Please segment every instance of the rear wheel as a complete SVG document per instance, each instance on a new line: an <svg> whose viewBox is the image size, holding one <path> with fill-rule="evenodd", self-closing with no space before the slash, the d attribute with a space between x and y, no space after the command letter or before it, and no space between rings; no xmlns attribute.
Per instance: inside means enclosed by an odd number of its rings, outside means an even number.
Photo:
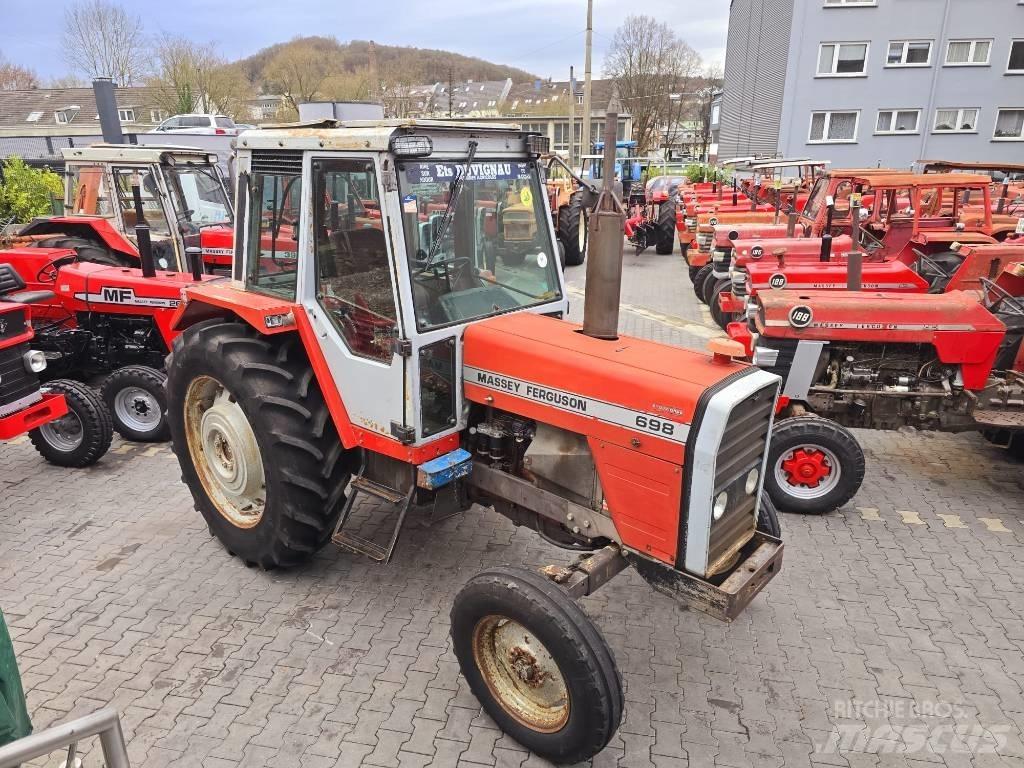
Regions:
<svg viewBox="0 0 1024 768"><path fill-rule="evenodd" d="M847 429L829 420L816 416L795 416L777 422L772 432L764 484L776 506L783 511L816 514L834 510L849 501L859 490L865 474L865 459L861 447Z"/></svg>
<svg viewBox="0 0 1024 768"><path fill-rule="evenodd" d="M703 302L703 285L705 281L711 274L713 267L711 264L706 264L698 269L693 278L693 290L698 299Z"/></svg>
<svg viewBox="0 0 1024 768"><path fill-rule="evenodd" d="M69 236L58 236L38 241L38 246L48 248L66 248L75 250L79 261L119 267L132 266L134 262L126 256L113 251L106 246L88 238Z"/></svg>
<svg viewBox="0 0 1024 768"><path fill-rule="evenodd" d="M502 730L538 755L559 763L581 762L606 747L620 724L624 700L621 679L606 641L580 607L565 592L538 573L521 568L497 567L475 575L456 596L451 612L451 632L455 654L470 688Z"/></svg>
<svg viewBox="0 0 1024 768"><path fill-rule="evenodd" d="M731 281L722 279L718 282L713 289L709 303L709 307L712 318L719 327L725 330L729 323L738 319L738 313L726 312L721 308L720 301L720 296L726 293L731 293Z"/></svg>
<svg viewBox="0 0 1024 768"><path fill-rule="evenodd" d="M706 304L710 304L712 293L715 287L719 282L721 278L715 277L713 273L713 265L705 277L701 289L700 299Z"/></svg>
<svg viewBox="0 0 1024 768"><path fill-rule="evenodd" d="M569 266L577 266L583 264L586 254L588 233L587 226L587 218L583 202L583 196L579 191L570 196L570 201L559 209L558 224L558 236L565 247L565 264Z"/></svg>
<svg viewBox="0 0 1024 768"><path fill-rule="evenodd" d="M269 340L247 326L215 320L193 326L176 339L167 367L168 423L184 480L209 527L231 553L252 564L266 568L294 565L308 558L328 541L345 499L344 490L350 474L351 456L343 447L297 335Z"/></svg>
<svg viewBox="0 0 1024 768"><path fill-rule="evenodd" d="M676 206L675 197L661 203L658 210L658 216L656 224L655 249L656 254L661 255L671 254L673 249L676 237Z"/></svg>
<svg viewBox="0 0 1024 768"><path fill-rule="evenodd" d="M64 395L68 408L68 414L30 431L29 437L36 450L49 462L61 466L78 468L92 465L106 453L112 441L113 431L110 414L100 396L89 387L79 382L61 379L50 382L44 387L50 392Z"/></svg>
<svg viewBox="0 0 1024 768"><path fill-rule="evenodd" d="M136 365L123 367L112 372L103 383L101 393L113 418L114 428L124 439L141 442L152 442L165 441L170 437L165 415L167 408L165 388L166 376L163 372L147 366Z"/></svg>

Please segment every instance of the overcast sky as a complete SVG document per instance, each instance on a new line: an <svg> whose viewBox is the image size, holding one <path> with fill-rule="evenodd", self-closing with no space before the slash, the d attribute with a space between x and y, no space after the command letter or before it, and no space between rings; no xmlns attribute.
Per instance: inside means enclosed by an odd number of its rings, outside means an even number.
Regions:
<svg viewBox="0 0 1024 768"><path fill-rule="evenodd" d="M243 57L271 44L304 35L332 35L340 40L373 39L379 43L443 49L522 68L544 77L566 78L571 64L582 78L586 0L389 0L382 2L362 0L163 0L128 0L122 4L141 17L148 34L164 32L185 35L198 41L213 41L228 60ZM620 0L594 0L594 74L599 75L605 51L616 28L630 11L651 15L668 23L709 62L723 63L729 0L660 0L642 5ZM45 79L67 73L61 56L60 33L62 13L72 0L0 0L0 54L10 60L33 69Z"/></svg>

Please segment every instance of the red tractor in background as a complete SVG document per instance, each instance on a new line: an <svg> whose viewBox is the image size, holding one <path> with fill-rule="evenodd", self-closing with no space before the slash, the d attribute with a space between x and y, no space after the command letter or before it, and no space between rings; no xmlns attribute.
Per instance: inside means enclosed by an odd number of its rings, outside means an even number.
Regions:
<svg viewBox="0 0 1024 768"><path fill-rule="evenodd" d="M856 493L864 477L864 456L849 428L888 429L912 428L947 431L977 431L1024 459L1024 263L1011 263L995 280L979 277L980 290L955 290L936 295L865 291L767 290L753 298L749 333L732 334L751 346L753 363L785 378L770 450L764 486L780 509L798 512L824 512L842 505Z"/></svg>
<svg viewBox="0 0 1024 768"><path fill-rule="evenodd" d="M27 433L35 449L52 464L68 467L84 467L95 463L107 452L112 440L111 418L103 401L87 386L72 380L51 380L41 388L38 376L47 369L46 355L33 347L33 329L31 321L31 305L49 298L47 292L25 290L25 284L9 265L0 264L0 441L14 438Z"/></svg>

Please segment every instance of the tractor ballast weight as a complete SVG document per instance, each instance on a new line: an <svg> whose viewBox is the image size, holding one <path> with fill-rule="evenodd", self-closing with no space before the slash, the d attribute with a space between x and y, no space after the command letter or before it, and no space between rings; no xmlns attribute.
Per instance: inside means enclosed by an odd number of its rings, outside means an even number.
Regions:
<svg viewBox="0 0 1024 768"><path fill-rule="evenodd" d="M329 541L386 563L394 555L406 513L415 508L449 514L479 501L567 549L596 553L575 566L529 571L501 567L476 575L456 597L452 610L453 647L470 687L501 728L535 752L559 762L583 761L605 747L620 722L623 703L621 684L607 645L572 598L591 592L629 563L660 590L722 619L734 618L782 566L772 507L759 494L779 379L731 360L737 345L719 341L712 357L622 336L612 342L586 335L562 319L568 306L534 145L517 126L408 120L321 124L256 132L240 138L236 280L187 286L168 369L168 412L175 452L197 507L228 551L267 568L301 563ZM282 261L261 234L284 214L280 207L258 208L247 202L292 184L302 186L300 238L294 260ZM535 225L519 262L487 261L488 247L501 233L487 223L497 202L519 199ZM369 541L351 530L354 500L366 495L394 509L385 538Z"/></svg>

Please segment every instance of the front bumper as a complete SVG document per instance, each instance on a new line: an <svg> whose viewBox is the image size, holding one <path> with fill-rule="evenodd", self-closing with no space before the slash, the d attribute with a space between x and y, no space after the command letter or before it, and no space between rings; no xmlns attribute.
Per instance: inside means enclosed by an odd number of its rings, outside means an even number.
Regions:
<svg viewBox="0 0 1024 768"><path fill-rule="evenodd" d="M627 559L655 589L715 618L728 622L736 618L766 585L781 571L784 546L781 541L758 531L744 550L745 555L721 583L715 584L683 571L630 551L624 553Z"/></svg>
<svg viewBox="0 0 1024 768"><path fill-rule="evenodd" d="M0 419L0 440L10 439L26 433L68 413L68 407L63 394L43 392L41 400L9 415Z"/></svg>
<svg viewBox="0 0 1024 768"><path fill-rule="evenodd" d="M742 314L745 310L745 304L744 300L735 296L731 292L723 291L719 295L719 301L720 307L724 313L737 314Z"/></svg>

